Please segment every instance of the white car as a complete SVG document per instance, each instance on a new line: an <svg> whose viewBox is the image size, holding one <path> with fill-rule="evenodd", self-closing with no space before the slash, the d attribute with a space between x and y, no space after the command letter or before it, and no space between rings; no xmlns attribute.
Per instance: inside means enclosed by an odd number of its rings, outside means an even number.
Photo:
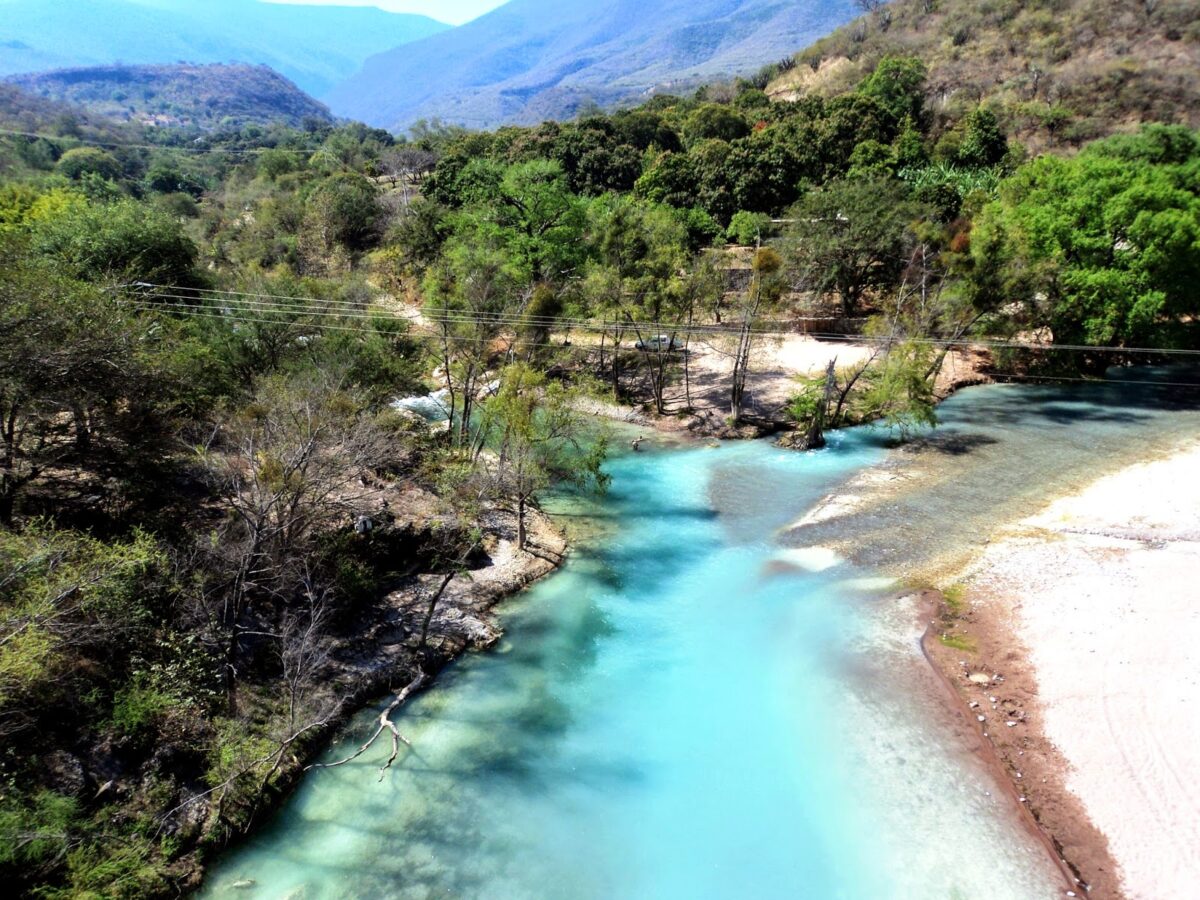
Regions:
<svg viewBox="0 0 1200 900"><path fill-rule="evenodd" d="M659 335L643 340L639 340L635 345L636 349L644 351L673 351L683 349L681 341L668 335Z"/></svg>

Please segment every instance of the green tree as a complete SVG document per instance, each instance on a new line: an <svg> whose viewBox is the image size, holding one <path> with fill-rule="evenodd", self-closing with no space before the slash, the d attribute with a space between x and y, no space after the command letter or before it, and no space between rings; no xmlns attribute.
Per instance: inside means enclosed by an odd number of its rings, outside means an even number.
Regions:
<svg viewBox="0 0 1200 900"><path fill-rule="evenodd" d="M695 298L686 275L690 261L688 236L678 217L666 208L640 202L635 198L609 195L594 203L590 211L589 238L595 258L583 287L591 309L608 323L605 339L611 337L611 379L614 395L619 395L623 362L622 345L628 338L648 348L650 338L658 337L662 322L684 320ZM654 350L638 353L638 361L647 375L656 410L664 412L665 391L671 360L668 346L657 346Z"/></svg>
<svg viewBox="0 0 1200 900"><path fill-rule="evenodd" d="M160 210L129 200L122 200L114 203L71 203L40 218L32 228L33 248L38 254L59 259L71 274L83 279L98 281L110 280L124 282L140 281L168 286L196 284L198 279L194 267L197 251L176 218Z"/></svg>
<svg viewBox="0 0 1200 900"><path fill-rule="evenodd" d="M56 172L77 182L88 175L93 175L109 181L119 181L123 174L123 168L118 160L106 151L95 147L76 147L65 152L56 165Z"/></svg>
<svg viewBox="0 0 1200 900"><path fill-rule="evenodd" d="M684 133L689 145L693 145L701 141L713 139L727 141L732 141L745 136L749 133L750 127L745 118L737 111L725 105L713 103L708 103L700 106L689 115L684 126Z"/></svg>
<svg viewBox="0 0 1200 900"><path fill-rule="evenodd" d="M1009 145L995 114L990 108L979 106L966 118L962 140L957 149L956 160L960 165L977 168L985 168L998 165L1005 159L1009 151Z"/></svg>
<svg viewBox="0 0 1200 900"><path fill-rule="evenodd" d="M487 402L484 412L488 440L496 455L494 475L498 492L513 501L517 521L518 547L524 551L527 543L526 510L534 496L557 480L603 491L611 478L601 469L607 455L607 439L580 409L581 392L557 382L548 382L546 376L523 363L517 363L502 370L498 393Z"/></svg>
<svg viewBox="0 0 1200 900"><path fill-rule="evenodd" d="M921 121L924 108L924 94L927 69L923 61L916 57L885 56L878 64L873 72L860 85L858 89L861 94L878 100L894 122L901 123L906 117L915 122Z"/></svg>
<svg viewBox="0 0 1200 900"><path fill-rule="evenodd" d="M317 185L308 198L304 229L312 253L319 255L327 254L337 246L354 253L365 251L375 244L380 234L382 215L377 189L364 176L343 172L326 179Z"/></svg>
<svg viewBox="0 0 1200 900"><path fill-rule="evenodd" d="M0 242L0 526L10 526L19 508L18 501L32 483L54 478L104 495L123 490L152 471L163 460L169 425L163 392L170 379L154 356L153 341L140 335L144 327L132 321L127 310L89 286L61 277L50 267L30 257L24 243L10 238ZM110 480L119 487L103 486Z"/></svg>
<svg viewBox="0 0 1200 900"><path fill-rule="evenodd" d="M771 217L765 214L742 211L734 215L726 232L728 239L734 243L745 246L759 243L770 235L772 224Z"/></svg>
<svg viewBox="0 0 1200 900"><path fill-rule="evenodd" d="M912 240L911 227L926 211L909 199L905 185L892 179L852 179L834 181L807 195L796 208L795 216L799 222L787 242L787 251L794 281L798 288L810 290L822 295L837 295L845 316L857 315L870 292L896 285L907 260L907 248Z"/></svg>
<svg viewBox="0 0 1200 900"><path fill-rule="evenodd" d="M972 237L976 289L1021 302L1027 324L1050 326L1055 342L1113 345L1166 341L1172 324L1177 331L1200 311L1194 286L1200 282L1200 189L1195 175L1200 157L1200 139L1183 128L1170 133L1182 147L1164 152L1162 130L1096 143L1072 160L1045 156L1025 165L1001 186L1000 199L985 208Z"/></svg>

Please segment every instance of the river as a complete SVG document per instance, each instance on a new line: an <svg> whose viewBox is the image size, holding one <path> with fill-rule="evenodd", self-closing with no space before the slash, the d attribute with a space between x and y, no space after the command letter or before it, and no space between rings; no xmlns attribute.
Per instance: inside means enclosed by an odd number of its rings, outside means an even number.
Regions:
<svg viewBox="0 0 1200 900"><path fill-rule="evenodd" d="M214 867L202 897L289 898L706 898L1029 898L1062 896L1062 883L1043 847L1022 825L954 726L919 651L917 611L896 599L904 592L871 569L853 566L820 548L789 548L783 531L830 490L886 458L885 435L870 428L837 433L826 451L798 455L759 441L645 452L613 459L611 493L587 513L567 566L499 611L506 636L493 651L462 658L398 717L414 749L380 780L384 746L346 767L312 772L270 824ZM963 392L942 408L951 430L967 421L1022 430L1013 412L1062 401L1062 394L1016 387ZM1077 420L1057 422L1085 458L1097 443L1070 429L1099 428L1119 439L1151 425L1081 415L1112 400L1075 393ZM329 751L330 760L360 744L374 713L368 709Z"/></svg>

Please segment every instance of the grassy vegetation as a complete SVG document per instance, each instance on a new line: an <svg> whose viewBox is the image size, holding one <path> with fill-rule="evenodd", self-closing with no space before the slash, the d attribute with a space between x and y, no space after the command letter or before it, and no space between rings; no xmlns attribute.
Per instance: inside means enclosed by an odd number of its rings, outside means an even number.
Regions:
<svg viewBox="0 0 1200 900"><path fill-rule="evenodd" d="M948 648L967 653L975 653L977 649L976 641L968 636L964 635L943 634L939 639L942 645Z"/></svg>
<svg viewBox="0 0 1200 900"><path fill-rule="evenodd" d="M967 588L963 585L957 583L948 587L941 592L943 602L951 616L959 617L967 610Z"/></svg>

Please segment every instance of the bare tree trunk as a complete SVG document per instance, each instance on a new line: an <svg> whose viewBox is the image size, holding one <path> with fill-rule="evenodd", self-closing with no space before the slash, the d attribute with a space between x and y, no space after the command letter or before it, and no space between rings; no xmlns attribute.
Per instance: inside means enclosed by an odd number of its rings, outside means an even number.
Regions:
<svg viewBox="0 0 1200 900"><path fill-rule="evenodd" d="M686 409L689 413L693 408L693 404L690 389L690 343L692 335L692 327L694 319L694 301L689 304L688 311L687 330L683 348L684 381Z"/></svg>
<svg viewBox="0 0 1200 900"><path fill-rule="evenodd" d="M87 454L91 448L91 432L87 414L81 404L75 403L71 408L75 435L75 448L81 454Z"/></svg>
<svg viewBox="0 0 1200 900"><path fill-rule="evenodd" d="M828 364L824 389L822 400L813 419L810 423L804 438L803 449L818 449L826 445L824 434L829 407L836 389L836 358Z"/></svg>
<svg viewBox="0 0 1200 900"><path fill-rule="evenodd" d="M518 496L517 523L517 541L519 550L524 551L527 543L527 537L525 519L527 501L524 495Z"/></svg>
<svg viewBox="0 0 1200 900"><path fill-rule="evenodd" d="M419 646L425 649L430 624L438 604L457 572L451 572L443 577L442 581L435 593L431 597L423 622Z"/></svg>
<svg viewBox="0 0 1200 900"><path fill-rule="evenodd" d="M741 421L743 407L745 385L748 373L752 343L752 335L750 329L750 317L748 316L742 327L736 352L731 393L731 417L735 426Z"/></svg>

